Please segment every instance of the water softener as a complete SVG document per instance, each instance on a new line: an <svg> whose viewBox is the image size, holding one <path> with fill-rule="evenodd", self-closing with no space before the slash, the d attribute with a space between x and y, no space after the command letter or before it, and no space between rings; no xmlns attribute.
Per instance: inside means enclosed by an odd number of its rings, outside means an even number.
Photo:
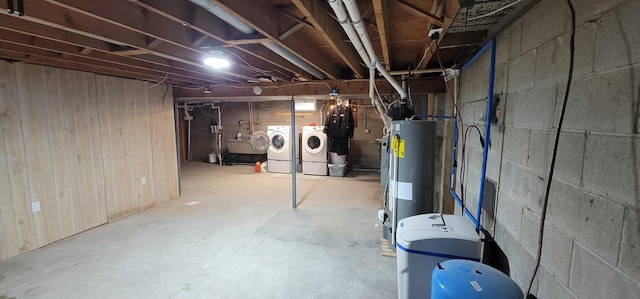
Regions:
<svg viewBox="0 0 640 299"><path fill-rule="evenodd" d="M395 250L396 244L395 239L396 227L398 220L415 215L437 212L438 204L434 197L434 174L436 134L436 122L421 120L400 120L393 121L389 138L389 166L385 207L386 220L383 229L383 237L388 240L390 249Z"/></svg>

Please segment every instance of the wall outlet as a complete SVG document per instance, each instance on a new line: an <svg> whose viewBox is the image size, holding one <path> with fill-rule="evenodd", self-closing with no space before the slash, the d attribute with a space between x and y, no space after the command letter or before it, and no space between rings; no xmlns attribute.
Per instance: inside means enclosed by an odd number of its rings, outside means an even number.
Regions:
<svg viewBox="0 0 640 299"><path fill-rule="evenodd" d="M141 182L143 185L146 184L146 177L142 176L144 177L141 177Z"/></svg>
<svg viewBox="0 0 640 299"><path fill-rule="evenodd" d="M37 202L33 202L32 205L32 212L39 212L40 210L40 205L39 201Z"/></svg>

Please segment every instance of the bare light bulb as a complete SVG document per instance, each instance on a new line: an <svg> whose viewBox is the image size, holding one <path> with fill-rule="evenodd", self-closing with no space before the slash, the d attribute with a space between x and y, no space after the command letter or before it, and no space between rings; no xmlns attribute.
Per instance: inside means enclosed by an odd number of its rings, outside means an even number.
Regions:
<svg viewBox="0 0 640 299"><path fill-rule="evenodd" d="M205 64L212 67L216 69L225 68L230 66L230 62L227 60L223 58L211 57L204 59L204 64Z"/></svg>

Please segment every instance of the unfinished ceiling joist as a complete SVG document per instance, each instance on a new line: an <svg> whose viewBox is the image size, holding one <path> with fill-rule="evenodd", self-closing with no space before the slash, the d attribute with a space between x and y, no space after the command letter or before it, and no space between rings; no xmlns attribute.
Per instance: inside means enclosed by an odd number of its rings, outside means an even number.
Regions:
<svg viewBox="0 0 640 299"><path fill-rule="evenodd" d="M369 98L369 80L363 79L347 80L347 81L331 80L306 82L286 83L262 83L258 85L263 89L261 93L258 97L253 90L257 84L233 84L215 85L211 87L211 93L203 94L203 89L193 88L184 88L176 87L174 90L174 96L179 99L194 101L199 101L209 99L234 100L251 100L255 101L268 100L282 100L292 96L299 98L311 98L320 99L329 97L330 88L337 88L341 96L357 98ZM422 78L410 81L412 94L426 94L443 92L445 88L444 81L439 77L434 77L430 78ZM381 95L390 95L395 93L393 87L385 80L376 80L376 86Z"/></svg>

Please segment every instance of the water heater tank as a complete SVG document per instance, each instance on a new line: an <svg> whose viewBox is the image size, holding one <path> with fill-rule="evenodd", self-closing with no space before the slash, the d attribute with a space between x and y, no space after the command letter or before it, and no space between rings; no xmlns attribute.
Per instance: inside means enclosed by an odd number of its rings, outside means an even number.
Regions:
<svg viewBox="0 0 640 299"><path fill-rule="evenodd" d="M436 134L436 122L421 120L403 120L401 121L393 121L390 139L389 178L387 184L387 202L386 207L389 220L385 227L384 237L388 240L391 249L395 251L395 241L396 227L398 220L411 216L436 212L439 204L434 199L434 174Z"/></svg>

